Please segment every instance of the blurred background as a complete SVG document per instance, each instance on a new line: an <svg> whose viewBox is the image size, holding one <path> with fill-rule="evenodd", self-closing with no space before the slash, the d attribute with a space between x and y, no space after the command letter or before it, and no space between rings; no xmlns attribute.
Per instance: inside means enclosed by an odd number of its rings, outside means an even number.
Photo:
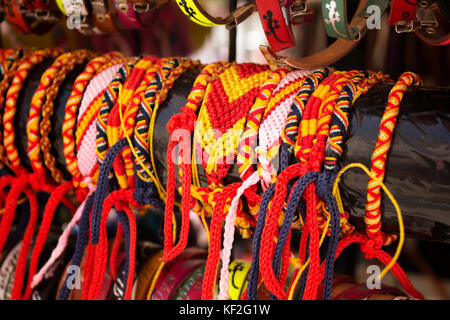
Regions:
<svg viewBox="0 0 450 320"><path fill-rule="evenodd" d="M1 33L4 46L15 47L22 44L40 47L58 46L68 50L83 48L101 52L117 50L129 55L136 55L142 53L163 56L183 55L200 60L205 63L221 60L227 60L229 55L229 31L223 26L207 28L196 25L185 17L173 0L161 10L153 28L146 30L133 30L125 31L120 34L84 36L78 32L67 29L63 20L45 36L22 35L6 22L1 23ZM434 47L426 45L413 33L397 34L394 29L387 24L387 12L383 15L380 30L369 30L365 37L355 50L336 64L335 67L341 69L350 69L361 68L387 72L394 78L406 70L418 72L427 86L449 86L450 56L450 46ZM293 27L297 45L280 53L295 57L307 56L324 48L335 40L326 36L321 14L320 0L308 0L308 5L314 9L314 18L310 23ZM258 14L255 13L238 26L236 40L236 61L266 63L258 48L260 44L267 44ZM225 16L229 13L229 0L201 0L199 1L212 15ZM348 1L348 17L352 16L358 1ZM243 3L238 0L238 6Z"/></svg>
<svg viewBox="0 0 450 320"><path fill-rule="evenodd" d="M173 0L167 6L162 8L153 29L124 31L120 34L84 36L78 32L66 29L65 22L61 22L47 34L40 36L21 34L6 22L0 24L2 47L32 46L41 48L57 46L69 51L82 48L100 52L116 50L128 55L146 54L160 56L188 56L206 63L229 59L230 31L223 27L204 28L193 23L184 16ZM393 28L388 26L386 12L380 30L370 30L355 50L334 65L338 69L369 69L389 73L394 79L405 71L413 71L421 75L426 86L450 87L450 46L434 47L426 45L413 33L397 34ZM408 239L400 261L411 280L427 299L450 299L450 245L413 239ZM296 58L309 55L326 47L334 41L326 35L321 16L320 0L307 0L315 12L314 19L309 24L293 27L297 45L281 53ZM259 45L267 43L258 15L254 13L251 17L237 27L235 61L244 62L267 63L259 50ZM337 271L354 276L357 281L364 282L368 276L366 272L368 264L357 247L344 251L337 264ZM201 0L202 5L213 15L224 16L229 13L229 0ZM394 286L399 285L389 274L382 282ZM358 1L348 1L349 17L355 9ZM242 255L248 254L248 241L242 241L241 245Z"/></svg>

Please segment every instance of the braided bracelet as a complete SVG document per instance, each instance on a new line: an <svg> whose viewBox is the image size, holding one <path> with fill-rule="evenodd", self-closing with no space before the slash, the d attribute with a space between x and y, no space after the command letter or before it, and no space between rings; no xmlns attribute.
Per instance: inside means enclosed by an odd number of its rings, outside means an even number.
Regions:
<svg viewBox="0 0 450 320"><path fill-rule="evenodd" d="M157 68L159 61L152 57L143 57L133 68L130 74L127 78L123 87L124 89L119 90L119 94L116 102L108 118L107 125L108 143L111 148L116 144L120 135L125 134L120 132L127 129L123 123L122 108L124 105L128 107L125 110L125 123L129 126L128 130L133 130L135 121L134 120L136 110L133 111L133 105L128 103L135 95L135 91L145 74L151 71L152 68ZM124 179L124 168L121 164L117 165L120 158L116 156L113 164L114 172L120 188L126 192L130 188L134 188L134 176L130 176L129 180ZM130 263L133 257L127 254L125 258L125 265L124 281L126 281L129 273L129 269L134 268ZM131 230L130 235L131 239L124 240L131 245L131 248L135 246L134 232L132 227L126 227ZM118 231L114 243L114 248L119 248L121 238ZM100 194L104 193L102 189L102 185L98 185ZM110 261L113 261L114 256L112 252ZM93 276L95 276L95 270L93 267ZM127 224L125 215L124 223ZM129 223L132 223L131 218Z"/></svg>
<svg viewBox="0 0 450 320"><path fill-rule="evenodd" d="M97 161L99 166L101 166L103 162L108 149L107 125L107 121L110 113L115 103L119 91L119 87L122 86L129 74L140 59L140 57L134 57L129 59L127 64L121 67L116 76L111 82L106 90L104 94L104 98L101 102L97 118L96 125L97 130L96 139L97 147L96 145Z"/></svg>
<svg viewBox="0 0 450 320"><path fill-rule="evenodd" d="M290 259L289 251L288 250L290 237L288 236L288 242L284 248L287 250L280 249L282 250L282 257L275 257L272 261L271 259L272 263L264 261L260 268L261 270L265 269L261 273L264 278L264 272L267 267L271 270L273 270L273 274L275 277L280 276L280 280L274 280L282 284L286 279L287 273L287 263ZM301 121L304 123L305 119L308 119L311 111L315 112L316 116L319 117L319 109L320 103L317 102L322 100L314 100L314 93L312 98L309 99L305 107L303 116ZM311 130L308 132L302 132L300 139L304 139L304 136L309 137L313 137L316 133L317 128L312 122ZM319 87L331 89L326 83L330 83L334 85L333 80L336 80L336 75L332 75L332 76L326 79ZM267 249L265 245L263 245L263 237L261 240L261 247L265 249L260 253L260 256L265 254L265 252ZM272 290L273 284L268 284L270 285L266 285L271 292ZM306 228L303 229L302 238L306 233ZM281 258L281 276L280 273L280 267L278 263ZM277 247L283 242L281 241L277 241ZM277 185L285 182L277 181ZM264 231L268 228L267 222ZM277 296L278 292L274 292L275 296L280 297ZM287 221L291 221L292 219L286 218ZM311 101L317 101L315 103L311 103ZM290 196L292 196L292 191L291 189ZM270 220L270 216L268 216L268 221ZM316 121L313 117L312 121ZM284 169L289 171L289 166L288 169ZM302 124L300 123L300 129ZM305 158L303 161L307 161ZM320 96L320 91L318 95ZM297 139L297 144L299 143Z"/></svg>
<svg viewBox="0 0 450 320"><path fill-rule="evenodd" d="M12 169L18 178L25 172L25 168L21 165L20 160L15 142L14 117L15 117L17 105L17 100L24 83L30 72L33 68L47 58L55 58L62 52L58 49L46 49L44 50L39 50L32 53L17 69L11 84L6 95L5 113L3 117L4 129L4 144ZM34 229L33 224L28 224L27 229ZM15 294L13 298L17 298Z"/></svg>
<svg viewBox="0 0 450 320"><path fill-rule="evenodd" d="M91 54L85 50L70 54L66 54L58 57L50 68L54 67L56 72L61 72L57 75L55 74L54 78L47 79L50 83L47 89L43 89L42 93L46 97L33 105L34 95L32 101L32 109L30 109L31 118L33 118L33 111L37 113L42 111L43 118L40 122L38 117L35 122L31 122L30 128L30 120L27 124L27 133L32 132L32 136L31 141L39 138L38 131L34 124L39 124L42 137L40 144L44 155L44 159L53 159L53 166L47 166L53 174L54 170L54 159L50 154L50 142L47 137L50 127L50 117L53 107L53 100L56 96L59 88L65 77L73 68L76 63L81 63ZM49 218L48 227L43 229L49 228L53 214L57 206L64 196L68 187L53 193L49 199L44 210L44 221ZM23 274L16 273L17 281L15 281L12 292L12 299L21 299L21 295L23 278ZM30 159L36 165L33 167L36 175L45 179L45 171L38 172L36 169L39 165L43 168L40 162L40 155L38 151ZM48 231L44 235L45 237L40 238L35 252L40 254ZM31 296L31 287L27 286L26 295ZM37 268L38 256L33 263L33 268ZM35 148L39 148L39 144L35 144ZM50 161L45 164L51 164ZM31 275L29 279L31 283Z"/></svg>
<svg viewBox="0 0 450 320"><path fill-rule="evenodd" d="M30 218L25 233L24 238L19 257L19 267L14 277L14 287L12 293L13 298L16 299L21 292L17 291L22 289L23 278L25 270L24 260L27 259L27 254L30 246L37 218L37 202L34 194L28 185L28 183L34 183L33 179L29 179L29 175L21 176L11 183L11 188L6 202L4 215L0 224L0 228L2 231L2 237L0 241L2 249L13 221L18 201L18 198L23 191L30 200ZM74 206L66 200L64 203L69 209Z"/></svg>
<svg viewBox="0 0 450 320"><path fill-rule="evenodd" d="M28 50L19 48L19 49L15 51L6 57L2 62L2 71L3 77L0 82L0 112L2 112L4 107L5 103L5 94L9 90L8 88L16 72L20 65L26 61L28 54ZM5 153L5 146L2 144L0 144L0 162L8 166L10 166L8 159ZM2 130L0 130L0 141L1 137Z"/></svg>
<svg viewBox="0 0 450 320"><path fill-rule="evenodd" d="M191 158L190 154L190 136L194 130L194 125L197 118L196 113L202 102L206 92L208 85L212 82L232 64L220 62L208 65L203 69L197 77L194 83L191 91L187 98L186 105L180 109L180 113L173 116L166 125L170 136L167 151L166 161L167 167L167 180L166 184L167 188L165 211L164 234L169 235L173 233L172 226L172 220L174 204L175 190L175 167L174 156L183 159L182 163L179 167L180 176L183 177L182 182L182 215L188 214L191 207L191 168L189 168L189 161L185 161ZM185 247L185 244L180 243L174 246L170 236L165 238L164 249L164 259L169 262L175 255L171 254L175 249L171 248ZM173 154L176 147L180 143L184 144L179 148L178 155ZM178 135L176 137L174 133L182 131L187 135L186 137ZM192 167L196 167L196 163ZM193 158L196 155L192 154Z"/></svg>
<svg viewBox="0 0 450 320"><path fill-rule="evenodd" d="M46 93L47 97L45 103L42 107L42 118L40 122L40 146L43 156L44 163L46 167L50 172L53 178L56 183L63 183L63 175L61 171L56 168L56 160L50 151L51 147L51 143L48 135L49 135L51 128L51 120L50 118L53 113L53 100L56 96L58 92L59 86L64 80L66 76L56 76L52 86ZM65 64L65 72L70 72L76 64L83 64L93 56L93 54L85 50L80 50L72 53L71 57L73 60Z"/></svg>
<svg viewBox="0 0 450 320"><path fill-rule="evenodd" d="M99 240L98 232L100 232L101 241L104 243L104 236L103 232L105 222L104 218L112 205L119 207L127 212L127 215L132 214L129 205L138 205L133 198L133 190L131 189L113 191L104 201L105 205L102 210L103 191L96 193L99 195L95 200L93 211L92 225L94 226L92 229L92 242L96 244ZM98 190L103 190L99 188L104 188L104 178L111 169L111 162L126 145L128 140L122 138L107 154L107 160L101 168L99 179ZM101 259L94 271L95 274L103 272L104 266L103 258L107 252L105 252L106 247L101 244L98 248ZM132 281L134 272L132 266L130 265L128 273L127 286L125 293L125 297L126 299L130 298ZM180 72L178 72L178 76L185 70L190 67L195 65L189 59L185 59L186 62L180 63ZM95 284L90 288L89 296L93 298L97 296ZM100 223L98 216L100 212L101 217L101 221ZM130 229L132 224L132 222L130 217ZM128 204L123 203L123 201L128 201ZM154 109L153 118L156 113ZM130 262L132 262L132 257L130 257ZM100 227L100 231L98 231L98 226Z"/></svg>
<svg viewBox="0 0 450 320"><path fill-rule="evenodd" d="M90 82L96 75L100 73L102 68L104 69L105 65L109 65L111 60L114 61L114 58L122 56L119 52L112 52L97 57L91 60L86 66L84 70L77 78L74 83L72 90L65 107L65 114L62 133L63 135L63 150L67 168L72 177L73 183L75 188L78 188L81 178L81 174L79 170L75 152L76 148L75 128L77 123L78 112L85 93Z"/></svg>
<svg viewBox="0 0 450 320"><path fill-rule="evenodd" d="M371 177L368 183L367 191L366 210L364 221L366 225L366 233L369 238L378 239L377 243L387 241L386 245L389 245L389 238L381 240L383 238L381 230L381 211L380 207L381 201L380 187L379 182L383 181L385 173L385 165L393 137L393 133L403 97L409 86L420 86L422 82L419 76L411 72L407 72L402 74L390 92L385 111L381 120L378 138L373 153L371 161Z"/></svg>
<svg viewBox="0 0 450 320"><path fill-rule="evenodd" d="M281 210L284 200L284 196L281 197L277 192L281 185L285 190L286 186L282 174L288 172L297 165L292 165L282 172L277 180L274 197L272 201L272 205L267 214L267 221L262 234L261 243L262 250L260 254L260 261L266 262L260 266L261 274L268 289L279 298L286 298L286 293L279 289L279 285L271 268L271 264L273 255L271 247L274 242L267 233L274 234L276 225L274 224L276 217L271 214L279 215L280 211L271 210L275 207ZM304 151L308 154L302 154L305 164L307 160L307 156L310 152L313 139L318 131L315 119L319 118L319 111L323 100L327 95L332 86L327 85L332 83L335 87L338 79L345 79L335 72L323 82L319 87L318 92L311 97L305 107L305 112L302 118L300 129L305 122L307 126L311 126L310 130L301 130L301 151ZM318 248L318 238L314 239L315 235L311 234L311 254L316 252ZM307 215L306 226L309 220L315 220L311 216L313 212L307 210ZM310 221L313 225L310 229L315 230L314 226L314 221ZM304 229L302 239L307 234ZM316 263L318 266L318 257L317 255ZM317 93L317 99L314 98Z"/></svg>
<svg viewBox="0 0 450 320"><path fill-rule="evenodd" d="M71 180L56 187L49 199L45 208L41 224L31 258L30 268L29 269L27 290L24 296L25 299L31 294L33 278L37 270L37 263L38 263L42 247L42 243L44 242L50 228L54 212L58 203L60 202L60 198L69 190L74 186ZM79 90L83 90L87 83L84 77L89 77L89 73L91 74L96 71L91 70L98 62L103 60L100 58L96 58L87 64L85 72L79 75L74 83L73 88ZM67 105L71 105L76 108L76 100L81 101L81 95L79 91L75 91L76 93L73 92L69 98L66 107L67 110ZM83 52L78 58L78 63L82 63L90 56ZM75 117L76 115L69 116L66 114L67 119L72 122L72 133L75 120L69 119ZM103 59L118 56L114 53L112 54L107 54ZM64 121L63 128L67 130L64 126L68 122ZM67 137L63 134L63 141Z"/></svg>
<svg viewBox="0 0 450 320"><path fill-rule="evenodd" d="M324 110L319 119L317 126L317 136L310 155L315 157L308 161L313 165L305 171L313 170L304 175L297 183L295 188L291 192L290 202L297 201L304 190L306 193L306 217L305 226L301 241L300 259L305 259L307 238L309 232L311 244L309 250L311 261L318 258L318 249L321 244L317 244L318 239L317 228L317 215L321 210L317 211L318 205L315 188L317 183L317 192L329 209L333 212L332 223L332 230L331 238L334 239L339 233L339 216L335 216L336 210L328 193L323 193L322 182L325 178L319 178L314 176L323 160L322 155L324 147L324 140L328 133L332 109L330 106L336 103L339 95L346 83L350 82L355 73L350 71L345 78L338 79L333 85L334 87L323 104ZM315 275L318 271L318 259L314 264L314 270L312 262L310 271L308 275L312 280L306 278L304 299L316 299L315 295L310 294L318 284ZM287 222L285 227L289 228L290 222ZM298 202L294 204L293 208L298 207ZM331 241L328 249L333 247Z"/></svg>
<svg viewBox="0 0 450 320"><path fill-rule="evenodd" d="M264 190L267 188L268 184L272 182L273 176L276 176L276 171L271 163L278 151L282 127L298 88L302 85L302 81L311 71L301 71L297 70L287 74L279 83L271 97L263 116L261 126L258 131L259 139L259 144L256 149L258 156L258 171L253 174L243 181L231 203L226 219L224 237L224 248L221 255L222 259L222 268L221 273L219 299L227 299L229 276L228 267L234 235L234 227L237 207L240 197L248 187L257 183L260 179Z"/></svg>
<svg viewBox="0 0 450 320"><path fill-rule="evenodd" d="M111 65L107 65L91 81L82 100L78 117L76 134L77 160L82 177L81 186L87 186L89 189L89 195L79 208L71 222L71 225L75 224L77 220L80 220L80 225L86 223L89 225L89 218L94 198L94 195L97 166L97 160L95 150L96 128L96 120L108 88L112 86L112 81L116 81L123 78L123 73L136 63L136 58L118 58L111 61ZM78 233L76 250L72 259L79 264L81 261L81 256L86 244L85 237L85 233L80 232ZM71 291L66 286L62 289L59 299L67 299ZM90 283L88 281L83 288L83 293L87 291ZM92 257L92 248L87 248L90 252ZM90 269L84 271L87 273Z"/></svg>
<svg viewBox="0 0 450 320"><path fill-rule="evenodd" d="M325 68L314 71L312 74L305 79L297 94L291 106L291 111L288 115L286 121L291 127L292 131L290 131L289 136L292 151L293 153L293 146L297 138L297 132L294 128L298 128L298 123L301 119L306 103L309 97L321 81L328 76L330 70ZM259 264L260 240L265 221L266 212L268 205L267 199L273 192L275 185L271 184L265 192L259 206L257 224L254 232L253 245L253 255L251 268L248 283L248 299L255 300L257 296L257 286L259 274ZM283 140L287 139L283 133L282 138L281 169L284 170L288 165L287 163L283 163L283 148L285 144ZM292 119L292 115L298 109L297 120ZM288 125L286 125L284 131L286 133Z"/></svg>
<svg viewBox="0 0 450 320"><path fill-rule="evenodd" d="M155 59L151 57L143 57L134 67L132 71L126 80L121 90L117 100L113 108L112 109L107 122L107 132L109 149L122 138L123 134L121 125L121 118L118 113L123 113L125 131L129 131L134 129L136 112L137 110L136 106L130 103L134 96L135 92L143 78L152 67L157 68L158 63L154 66ZM129 183L134 184L134 176L127 182L124 166L120 158L116 158L113 165L115 175L121 189L125 189L129 187ZM120 153L126 152L127 148ZM120 108L124 108L121 112Z"/></svg>
<svg viewBox="0 0 450 320"><path fill-rule="evenodd" d="M97 167L96 142L96 121L103 99L105 92L112 81L113 81L124 64L128 63L129 58L116 58L99 70L98 74L91 80L83 96L77 118L77 127L75 133L76 154L80 175L80 186L84 186L88 185L90 180L91 184L95 184L95 179Z"/></svg>
<svg viewBox="0 0 450 320"><path fill-rule="evenodd" d="M302 177L293 190L285 215L283 224L279 233L280 234L275 251L274 260L275 266L280 259L282 253L283 247L294 211L298 206L298 202L301 194L300 189L305 187L304 180L317 181L317 192L326 204L330 213L324 210L328 215L331 215L331 231L327 254L326 282L324 292L324 299L330 299L333 266L335 247L338 239L340 223L339 219L340 215L334 200L329 196L331 193L331 186L333 178L333 165L329 166L322 174L315 178L309 178L310 174L308 173ZM383 76L374 75L362 73L357 73L343 86L340 94L336 101L336 107L333 112L333 121L346 119L346 115L351 104L361 93L365 92L377 82L383 80ZM338 141L342 143L341 133L333 122L329 133L333 135L333 141ZM324 144L317 137L318 145ZM333 143L329 136L327 143ZM337 157L341 154L337 152ZM325 151L326 156L328 151ZM327 227L328 223L324 225Z"/></svg>
<svg viewBox="0 0 450 320"><path fill-rule="evenodd" d="M209 184L208 192L216 193L214 208L211 223L209 252L202 289L202 299L211 299L213 285L220 252L220 238L223 216L223 211L226 201L235 195L237 184L233 184L223 187L222 180L226 175L232 161L237 154L238 141L245 126L246 117L259 93L261 88L271 73L266 66L251 64L243 64L230 67L218 77L215 81L210 84L210 88L199 114L198 123L194 132L194 143L202 142L200 148L203 152L202 165L205 169Z"/></svg>
<svg viewBox="0 0 450 320"><path fill-rule="evenodd" d="M95 151L96 129L96 121L101 104L103 101L106 90L110 85L111 81L120 76L119 70L123 70L122 66L131 63L131 66L135 63L134 58L117 58L102 67L94 78L89 83L83 96L78 114L76 135L77 161L81 177L81 186L86 186L89 190L88 195L75 214L69 225L71 227L80 220L79 225L80 230L77 237L75 252L72 259L74 265L80 265L82 254L85 249L86 243L86 231L88 230L90 213L93 204L96 178L97 164L97 160ZM64 300L69 297L70 291L68 287L64 286L59 295L58 299ZM120 233L121 229L119 228L116 233ZM60 250L64 250L62 244ZM69 226L65 231L70 230Z"/></svg>
<svg viewBox="0 0 450 320"><path fill-rule="evenodd" d="M79 108L76 135L79 141L76 143L77 153L77 169L79 166L79 171L73 175L73 183L80 185L80 182L83 181L83 185L88 187L89 191L88 195L78 197L81 198L86 198L94 189L93 183L89 182L91 179L90 175L95 168L96 162L94 147L95 143L95 131L92 135L92 128L95 128L95 123L90 122L90 126L86 131L86 121L84 121L91 113L86 111L92 110L90 104L98 94L104 91L109 82L120 67L120 63L126 60L123 58L116 58L101 67L87 86L85 91ZM50 258L33 278L31 285L32 289L37 286L48 269L62 253L67 244L69 235L74 225L79 221L86 202L84 200L75 213L73 217L59 238L57 246L52 253ZM93 157L88 156L93 153ZM82 127L81 123L85 124ZM66 160L68 159L66 154Z"/></svg>
<svg viewBox="0 0 450 320"><path fill-rule="evenodd" d="M150 205L164 210L164 205L160 199L164 199L165 194L164 189L159 181L156 180L157 176L154 171L154 161L150 147L152 138L149 132L153 132L155 116L157 111L157 106L161 97L165 99L163 91L167 91L167 86L171 87L174 80L178 78L180 74L185 68L182 66L183 62L178 58L162 60L161 68L154 74L154 78L149 82L139 107L139 112L136 121L136 126L134 130L133 142L134 148L133 152L136 171L136 188L134 192L134 197L136 201L143 205ZM157 95L158 91L161 94Z"/></svg>
<svg viewBox="0 0 450 320"><path fill-rule="evenodd" d="M5 109L3 117L3 125L4 129L3 138L3 144L12 170L19 176L21 170L25 170L21 164L17 148L15 144L15 136L14 119L16 114L17 104L17 100L22 89L25 81L32 69L39 64L46 58L55 58L63 52L59 49L46 49L33 52L17 69L13 79L6 95Z"/></svg>
<svg viewBox="0 0 450 320"><path fill-rule="evenodd" d="M120 86L122 86L128 76L134 67L139 61L141 57L134 57L128 59L126 64L121 67L114 78L108 86L102 97L98 98L95 103L100 103L99 107L95 107L98 111L96 125L97 131L96 136L97 146L96 144L97 158L97 162L100 166L103 162L104 156L108 150L108 146L106 130L106 125L110 113L114 105L118 95ZM89 281L83 291L83 299L89 297L91 288L93 283ZM90 245L88 248L88 254L92 257L93 261L96 261L95 255L97 251L95 247ZM97 190L94 195L93 206L93 211L98 205L98 201L99 193ZM94 269L91 263L85 271L92 274L93 270ZM129 215L129 219L134 218L135 217L130 215L130 210L127 210L126 214ZM106 179L108 179L110 169L108 171ZM106 260L102 260L102 264L106 263ZM130 229L130 233L136 231ZM102 184L103 186L106 182L105 180ZM94 225L93 220L90 225Z"/></svg>

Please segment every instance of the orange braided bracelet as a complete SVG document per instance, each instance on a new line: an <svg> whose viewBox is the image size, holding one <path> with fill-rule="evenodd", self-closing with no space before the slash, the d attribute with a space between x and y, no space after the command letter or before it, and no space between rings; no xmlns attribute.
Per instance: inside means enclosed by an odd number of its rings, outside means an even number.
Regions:
<svg viewBox="0 0 450 320"><path fill-rule="evenodd" d="M32 53L26 61L19 66L6 95L5 111L3 117L4 134L3 137L3 144L6 150L6 154L10 163L11 168L16 174L18 177L20 174L20 170L25 170L21 164L17 148L15 144L15 137L14 118L16 114L17 102L20 92L26 79L33 68L47 58L55 58L63 52L59 49L51 49L39 50Z"/></svg>
<svg viewBox="0 0 450 320"><path fill-rule="evenodd" d="M59 90L59 87L65 79L67 74L71 72L75 66L84 63L94 56L92 53L86 50L80 50L69 53L69 59L61 65L61 69L55 77L52 84L48 89L46 93L46 99L41 109L42 118L39 125L40 133L40 146L45 166L50 172L53 178L56 183L63 183L63 174L56 166L56 161L51 152L51 142L49 138L49 134L51 129L51 121L50 117L53 115L54 109L53 102L57 95ZM65 59L63 58L59 61L63 62Z"/></svg>
<svg viewBox="0 0 450 320"><path fill-rule="evenodd" d="M369 179L367 190L366 213L364 217L364 221L366 225L366 233L369 238L376 238L381 236L381 212L380 207L381 201L380 186L378 181L383 181L385 173L385 165L388 153L390 148L394 130L400 108L400 104L404 95L410 86L419 86L423 82L417 74L410 72L405 72L400 77L390 92L385 111L382 117L379 129L379 133L375 147L372 155L371 164L371 171L374 175ZM393 240L391 236L382 240L386 246Z"/></svg>
<svg viewBox="0 0 450 320"><path fill-rule="evenodd" d="M5 93L9 89L10 83L16 72L18 68L27 58L30 53L29 50L20 48L15 51L2 61L2 69L3 77L0 82L0 114L3 110L5 101ZM2 144L0 144L0 162L9 166L9 162L5 152L5 146ZM2 139L1 135L3 130L0 130L0 142Z"/></svg>

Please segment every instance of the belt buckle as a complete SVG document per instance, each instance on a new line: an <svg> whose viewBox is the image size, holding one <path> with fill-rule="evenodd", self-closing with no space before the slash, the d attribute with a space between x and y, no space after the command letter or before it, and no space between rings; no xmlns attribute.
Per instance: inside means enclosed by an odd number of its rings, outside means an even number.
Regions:
<svg viewBox="0 0 450 320"><path fill-rule="evenodd" d="M291 24L296 25L301 24L308 23L312 20L314 12L313 9L309 8L305 0L296 0L289 8L289 12L290 20Z"/></svg>
<svg viewBox="0 0 450 320"><path fill-rule="evenodd" d="M433 9L429 7L425 7L427 8L418 8L417 12L417 16L419 21L419 25L421 29L424 29L426 33L431 34L435 33L439 26L436 17L435 13Z"/></svg>
<svg viewBox="0 0 450 320"><path fill-rule="evenodd" d="M150 4L146 2L144 3L133 3L133 10L137 13L143 13L148 12L151 8Z"/></svg>
<svg viewBox="0 0 450 320"><path fill-rule="evenodd" d="M417 28L418 24L418 22L414 20L403 20L401 21L400 21L395 24L395 29L396 33L400 34L401 33L407 33L412 32Z"/></svg>

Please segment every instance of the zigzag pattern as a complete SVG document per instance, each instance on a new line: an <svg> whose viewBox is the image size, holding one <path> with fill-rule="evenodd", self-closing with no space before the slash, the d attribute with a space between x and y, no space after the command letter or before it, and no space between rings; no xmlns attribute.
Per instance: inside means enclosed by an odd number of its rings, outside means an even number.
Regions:
<svg viewBox="0 0 450 320"><path fill-rule="evenodd" d="M205 100L199 114L199 120L201 127L198 125L195 131L197 136L196 141L201 141L201 150L203 150L202 164L205 169L209 179L218 185L227 172L230 166L229 164L236 154L236 149L246 121L246 117L260 91L260 86L264 84L271 72L267 66L256 65L252 64L244 64L237 66L233 66L229 68L224 72L208 87ZM226 133L231 128L233 135ZM237 86L238 81L243 86Z"/></svg>
<svg viewBox="0 0 450 320"><path fill-rule="evenodd" d="M253 172L247 172L252 166L255 155L254 148L255 148L258 135L258 131L263 117L273 92L277 87L283 77L287 74L288 70L286 69L277 69L277 71L271 74L267 79L265 84L261 87L259 95L255 101L248 114L246 128L241 138L239 151L237 157L237 163L239 167L239 173L242 179L245 173L247 176Z"/></svg>
<svg viewBox="0 0 450 320"><path fill-rule="evenodd" d="M381 202L380 187L377 180L382 181L384 178L387 155L391 145L394 130L400 108L400 104L406 91L407 91L409 86L413 86L421 85L422 81L418 75L411 72L404 72L389 93L388 102L384 113L380 123L379 134L373 153L371 163L371 172L375 175L376 179L372 178L369 181L367 190L366 211L364 218L366 226L366 232L369 237L373 237L381 232L381 212L380 208Z"/></svg>

